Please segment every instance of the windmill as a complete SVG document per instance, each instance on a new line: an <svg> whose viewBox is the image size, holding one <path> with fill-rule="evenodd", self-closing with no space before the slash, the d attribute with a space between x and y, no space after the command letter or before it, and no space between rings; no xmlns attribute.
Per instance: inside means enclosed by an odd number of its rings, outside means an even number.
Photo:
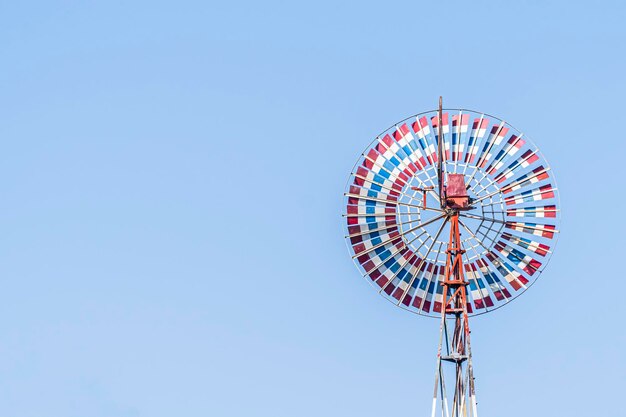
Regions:
<svg viewBox="0 0 626 417"><path fill-rule="evenodd" d="M381 295L397 306L417 314L439 318L441 322L431 416L455 417L478 416L470 338L469 317L496 310L525 292L537 279L545 268L554 248L560 216L557 188L550 167L535 145L519 131L504 121L488 114L462 109L442 109L441 97L438 110L421 113L401 121L378 135L362 154L352 170L345 191L345 234L350 253L358 269Z"/></svg>

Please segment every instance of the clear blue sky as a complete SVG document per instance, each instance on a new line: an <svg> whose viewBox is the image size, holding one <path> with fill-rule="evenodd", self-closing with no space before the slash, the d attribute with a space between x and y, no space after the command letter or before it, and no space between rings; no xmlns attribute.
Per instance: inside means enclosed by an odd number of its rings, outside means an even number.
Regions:
<svg viewBox="0 0 626 417"><path fill-rule="evenodd" d="M178 1L10 2L0 4L0 415L10 417L172 416L269 417L428 415L432 393L438 324L391 306L360 277L345 248L340 216L344 183L355 160L374 135L403 117L435 107L440 93L449 107L465 107L498 115L531 136L552 165L559 184L563 211L562 233L555 255L540 281L519 300L493 314L474 319L472 336L480 416L624 416L623 389L626 374L621 261L625 247L623 159L626 153L625 7L622 2L351 2L202 2Z"/></svg>

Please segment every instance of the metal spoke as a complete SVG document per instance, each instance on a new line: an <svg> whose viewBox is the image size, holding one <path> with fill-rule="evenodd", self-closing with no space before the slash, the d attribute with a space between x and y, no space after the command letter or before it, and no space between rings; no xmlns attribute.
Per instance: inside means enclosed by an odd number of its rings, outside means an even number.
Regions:
<svg viewBox="0 0 626 417"><path fill-rule="evenodd" d="M377 197L364 196L357 194L348 193L344 193L344 196L360 199L379 202L386 204L399 205L417 208L424 210L434 211L442 213L445 212L442 210L418 205L414 204L406 203L399 200L388 200L376 198Z"/></svg>
<svg viewBox="0 0 626 417"><path fill-rule="evenodd" d="M406 235L418 229L426 226L446 216L446 213L436 217L418 225L405 232L400 232L398 236L392 239L384 241L376 245L371 248L367 249L352 256L353 259L368 253L375 249L376 249L382 246L386 243L390 243L396 241ZM408 247L408 245L418 238L422 236L427 232L423 232L423 233L414 238L410 241L404 245ZM409 223L416 221L415 221L404 222ZM366 240L371 240L370 238Z"/></svg>
<svg viewBox="0 0 626 417"><path fill-rule="evenodd" d="M432 223L442 218L447 216L446 212L432 219L427 221L424 223L414 227L407 231L401 234L404 235L405 235L414 231L419 228L423 227Z"/></svg>
<svg viewBox="0 0 626 417"><path fill-rule="evenodd" d="M470 229L459 219L459 222L468 233L473 236L473 237L486 251L488 254L491 250L485 246L482 242L482 241L478 239ZM504 282L500 283L496 283L500 289L501 286L503 289L506 288L503 284ZM509 299L503 291L502 294L507 301ZM492 270L494 273L500 271L494 271ZM506 281L506 279L503 280ZM474 250L476 253L475 249Z"/></svg>
<svg viewBox="0 0 626 417"><path fill-rule="evenodd" d="M432 211L442 213L444 213L444 211L442 210L429 207L421 206L417 205L413 205L405 203L399 203L399 205L408 206L418 208L422 210L428 211ZM401 212L397 213L401 215L407 215L412 213L399 213Z"/></svg>
<svg viewBox="0 0 626 417"><path fill-rule="evenodd" d="M459 213L459 216L478 220L488 221L503 224L507 224L507 222L496 219L486 217L482 216L474 215L467 213Z"/></svg>
<svg viewBox="0 0 626 417"><path fill-rule="evenodd" d="M388 230L388 229L407 224L413 223L419 219L414 219L416 220L410 220L408 221L395 223L391 225L374 229L369 230L357 233L350 234L343 237L348 238L349 238L357 236L360 236L384 230ZM378 224L376 223L366 223L368 224L358 225L350 225L353 226L364 226L370 224Z"/></svg>
<svg viewBox="0 0 626 417"><path fill-rule="evenodd" d="M422 261L422 263L427 261L428 256L433 247L436 243L437 240L445 225L449 219L447 216L445 220L440 227L434 239L433 240L433 244L428 250ZM440 243L439 249L435 258L434 266L436 267L443 243ZM420 304L419 310L422 310L423 306L426 297L426 295ZM411 287L416 277L414 277L407 288ZM431 276L428 281L427 285L427 289L431 282L432 276ZM420 269L422 264L421 263L419 267ZM404 298L404 293L403 296Z"/></svg>
<svg viewBox="0 0 626 417"><path fill-rule="evenodd" d="M473 233L459 220L459 223L463 225L469 233L473 235ZM481 245L489 252L493 253L493 252L482 244L482 242L481 241ZM496 251L499 252L494 254L502 261L499 251ZM525 288L527 287L523 284L520 285ZM506 281L506 277L503 276L503 277ZM504 265L503 268L507 269L508 270ZM510 269L509 272L511 272ZM510 282L509 285L511 285Z"/></svg>
<svg viewBox="0 0 626 417"><path fill-rule="evenodd" d="M436 202L440 203L440 196L433 190L428 190L428 194L435 198ZM431 175L426 172L431 169L432 169L432 166L427 169L423 170L424 174L428 175L428 180L435 188L434 182ZM421 181L419 177L415 176L414 177L420 181L420 186L425 186L425 182Z"/></svg>
<svg viewBox="0 0 626 417"><path fill-rule="evenodd" d="M475 203L479 203L484 200L493 196L497 194L502 193L502 190L500 189L497 190L487 195L472 201L473 205Z"/></svg>
<svg viewBox="0 0 626 417"><path fill-rule="evenodd" d="M359 236L361 236L395 228L397 229L397 226L412 223L418 220L409 221L400 223L394 223L393 225L382 227L375 229L365 231L346 236L344 237L349 238ZM424 231L413 239L407 243L407 245L413 242L415 239L421 237L428 232ZM381 236L375 236L364 239L363 241L369 241ZM399 232L400 237L404 235ZM395 240L396 238L391 239Z"/></svg>

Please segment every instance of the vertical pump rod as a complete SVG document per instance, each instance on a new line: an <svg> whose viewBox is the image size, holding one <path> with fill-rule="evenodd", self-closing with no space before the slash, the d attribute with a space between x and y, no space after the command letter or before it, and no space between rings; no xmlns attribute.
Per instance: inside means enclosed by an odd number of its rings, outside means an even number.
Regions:
<svg viewBox="0 0 626 417"><path fill-rule="evenodd" d="M439 98L438 123L438 143L437 145L438 151L437 170L439 193L439 197L441 204L441 208L444 208L445 204L444 191L443 164L443 154L444 156L443 147L443 129L442 122L443 124L442 109L442 95Z"/></svg>

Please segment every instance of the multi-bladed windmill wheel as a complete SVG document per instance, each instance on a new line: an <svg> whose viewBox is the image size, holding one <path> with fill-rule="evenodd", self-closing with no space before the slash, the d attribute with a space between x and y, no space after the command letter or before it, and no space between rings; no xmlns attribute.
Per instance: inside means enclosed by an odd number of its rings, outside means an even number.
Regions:
<svg viewBox="0 0 626 417"><path fill-rule="evenodd" d="M503 120L483 113L461 109L445 109L442 115L444 152L443 174L459 174L463 176L472 209L458 213L464 250L464 266L469 283L470 314L480 314L504 305L525 291L540 275L552 253L559 219L558 192L548 164L532 141ZM438 200L437 169L438 111L429 111L403 120L379 135L363 153L354 167L346 188L346 237L351 254L362 274L374 283L379 292L396 304L419 314L432 315L441 311L441 281L446 260L448 237L444 232L445 212Z"/></svg>
<svg viewBox="0 0 626 417"><path fill-rule="evenodd" d="M365 150L355 165L346 186L345 235L352 258L360 271L380 294L398 306L419 314L442 317L442 339L448 340L446 319L455 318L453 334L444 346L440 341L433 413L438 391L442 399L442 416L477 415L473 383L468 317L495 310L519 296L535 282L545 268L554 248L560 216L558 194L553 175L547 162L529 138L503 120L487 114L463 109L442 109L440 101L439 110L417 114L399 122L379 135ZM455 362L457 371L453 401L446 402L441 361ZM448 403L453 409L448 415Z"/></svg>

